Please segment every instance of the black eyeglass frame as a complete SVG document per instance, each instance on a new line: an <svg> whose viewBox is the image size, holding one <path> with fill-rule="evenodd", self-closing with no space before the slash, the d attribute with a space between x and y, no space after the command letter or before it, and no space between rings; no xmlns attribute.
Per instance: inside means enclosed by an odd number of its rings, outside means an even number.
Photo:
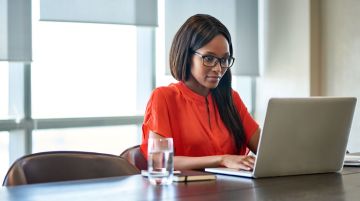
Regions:
<svg viewBox="0 0 360 201"><path fill-rule="evenodd" d="M230 57L226 59L230 59L230 65L225 67L223 65L222 67L222 62L220 61L224 60L224 58L220 58L212 55L204 55L198 52L197 53L195 50L193 54L198 56L202 58L202 62L204 66L211 68L216 66L219 62L221 67L221 68L226 69L228 69L232 67L234 63L235 59L235 58L231 56L232 57ZM213 66L205 64L204 58L209 56L215 58L217 60L214 64Z"/></svg>

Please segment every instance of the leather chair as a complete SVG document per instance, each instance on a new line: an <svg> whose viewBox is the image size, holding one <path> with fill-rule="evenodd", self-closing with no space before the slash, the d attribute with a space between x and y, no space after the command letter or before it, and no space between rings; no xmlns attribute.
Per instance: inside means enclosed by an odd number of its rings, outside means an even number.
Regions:
<svg viewBox="0 0 360 201"><path fill-rule="evenodd" d="M135 166L139 169L142 170L146 170L147 168L147 161L146 159L143 155L140 150L140 145L136 145L136 146L131 147L127 149L120 154L120 156L124 158L130 163Z"/></svg>
<svg viewBox="0 0 360 201"><path fill-rule="evenodd" d="M138 169L124 159L118 156L108 154L74 151L55 151L51 152L44 152L27 155L15 161L8 171L3 183L3 186L10 186L48 182L75 180L120 176L139 174L140 172Z"/></svg>

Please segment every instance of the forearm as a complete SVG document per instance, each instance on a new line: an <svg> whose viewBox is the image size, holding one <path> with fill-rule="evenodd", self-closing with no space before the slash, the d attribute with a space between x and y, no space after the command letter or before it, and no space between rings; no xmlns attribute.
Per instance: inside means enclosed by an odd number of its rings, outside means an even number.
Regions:
<svg viewBox="0 0 360 201"><path fill-rule="evenodd" d="M254 167L255 158L256 157L247 155L248 156L240 155L215 155L215 156L193 157L179 156L175 156L174 159L174 169L178 170L191 169L202 169L210 167L217 167L222 166L230 168L239 169L250 170Z"/></svg>
<svg viewBox="0 0 360 201"><path fill-rule="evenodd" d="M194 157L180 156L175 156L174 159L174 169L178 170L191 169L202 169L210 167L217 167L222 165L223 156L217 155L213 156Z"/></svg>

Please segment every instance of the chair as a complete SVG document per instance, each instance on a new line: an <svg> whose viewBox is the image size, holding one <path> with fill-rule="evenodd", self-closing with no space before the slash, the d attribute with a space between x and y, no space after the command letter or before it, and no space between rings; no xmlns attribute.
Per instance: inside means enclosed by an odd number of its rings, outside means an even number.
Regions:
<svg viewBox="0 0 360 201"><path fill-rule="evenodd" d="M124 158L130 163L135 166L139 169L142 170L146 170L147 168L147 161L146 159L143 155L140 150L140 145L136 145L136 146L131 147L127 149L120 154L120 156Z"/></svg>
<svg viewBox="0 0 360 201"><path fill-rule="evenodd" d="M3 183L3 186L10 186L48 182L62 181L88 179L108 177L130 175L139 174L140 172L138 169L124 159L114 155L98 153L74 151L54 151L52 152L44 152L32 154L22 157L15 161L8 171Z"/></svg>

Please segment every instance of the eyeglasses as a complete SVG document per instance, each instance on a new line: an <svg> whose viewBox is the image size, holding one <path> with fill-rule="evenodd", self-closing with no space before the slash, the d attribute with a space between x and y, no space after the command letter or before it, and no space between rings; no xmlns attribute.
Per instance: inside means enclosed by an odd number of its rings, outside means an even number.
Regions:
<svg viewBox="0 0 360 201"><path fill-rule="evenodd" d="M227 69L231 67L233 64L235 59L234 57L220 58L210 55L203 55L197 52L194 52L194 54L201 57L203 62L203 65L209 67L215 67L219 62L220 64L220 65L223 69Z"/></svg>

